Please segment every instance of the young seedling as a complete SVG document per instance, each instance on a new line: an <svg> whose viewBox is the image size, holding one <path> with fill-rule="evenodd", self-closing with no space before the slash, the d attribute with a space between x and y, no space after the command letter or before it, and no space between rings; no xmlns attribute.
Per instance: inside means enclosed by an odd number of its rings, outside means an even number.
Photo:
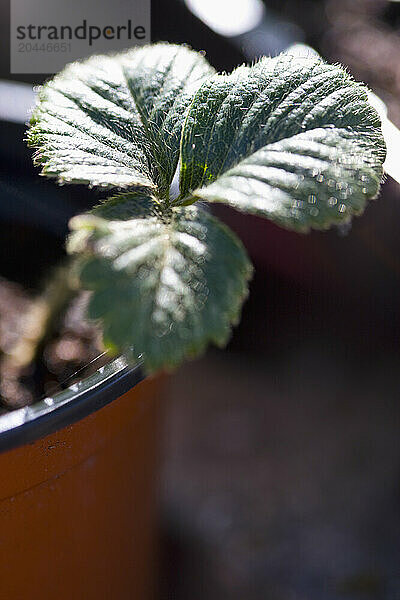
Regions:
<svg viewBox="0 0 400 600"><path fill-rule="evenodd" d="M237 323L253 269L241 243L229 229L210 214L206 203L224 203L240 211L264 217L286 228L302 233L341 224L362 213L368 200L377 197L382 179L385 148L377 113L368 102L366 88L357 82L340 66L327 64L319 58L297 58L285 53L273 58L264 57L251 66L240 66L230 74L216 74L202 55L184 47L162 43L135 49L113 56L96 56L82 62L73 63L41 88L28 135L28 143L37 149L33 158L44 174L63 183L85 184L112 193L90 212L73 218L67 247L81 288L92 291L88 316L102 322L105 346L113 352L122 352L134 359L141 354L146 372L174 368L186 358L199 355L210 342L223 347L230 336L231 326ZM179 193L173 197L169 189L179 166Z"/></svg>

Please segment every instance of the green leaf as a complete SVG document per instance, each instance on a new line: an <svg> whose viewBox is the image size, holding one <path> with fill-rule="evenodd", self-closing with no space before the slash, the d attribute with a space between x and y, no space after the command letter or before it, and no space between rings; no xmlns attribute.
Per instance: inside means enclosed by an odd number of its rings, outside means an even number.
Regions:
<svg viewBox="0 0 400 600"><path fill-rule="evenodd" d="M363 212L367 199L375 197L380 187L381 171L377 166L376 159L354 143L347 130L320 128L265 146L226 172L213 183L194 192L195 197L212 202L222 202L238 210L268 218L284 227L304 232L311 228L325 229L334 224L340 224Z"/></svg>
<svg viewBox="0 0 400 600"><path fill-rule="evenodd" d="M359 84L341 67L327 64L317 58L295 58L287 53L274 58L264 58L251 67L240 67L228 75L216 75L203 83L193 101L186 119L181 144L181 203L188 203L200 198L212 202L223 202L239 210L267 217L286 227L301 231L314 227L322 229L347 220L364 209L367 199L376 197L379 189L385 152L379 116L369 103L365 88Z"/></svg>
<svg viewBox="0 0 400 600"><path fill-rule="evenodd" d="M178 162L181 131L188 106L201 83L214 72L202 55L185 47L162 43L138 48L113 56L94 56L85 61L72 63L41 89L37 106L34 111L27 142L38 149L35 155L35 162L42 166L42 173L51 177L57 177L60 182L85 183L93 186L127 188L139 186L159 195L167 195Z"/></svg>
<svg viewBox="0 0 400 600"><path fill-rule="evenodd" d="M209 342L224 346L229 338L231 325L237 323L242 304L247 294L247 285L252 269L244 249L236 236L201 207L162 208L154 199L125 194L97 207L92 214L75 217L71 224L74 230L69 245L69 252L79 252L82 257L80 275L82 286L93 291L89 307L89 317L102 320L106 345L123 351L133 356L143 353L145 369L150 372L162 368L174 368L187 357L193 357L201 353Z"/></svg>
<svg viewBox="0 0 400 600"><path fill-rule="evenodd" d="M250 67L242 66L229 75L217 75L200 54L183 47L159 43L113 56L98 56L71 65L41 89L28 136L29 144L37 148L35 159L44 174L62 181L116 189L120 191L87 214L74 218L67 250L78 255L76 262L82 287L92 291L88 316L102 321L106 346L134 357L143 353L146 371L176 367L184 358L199 355L209 342L224 346L239 315L252 269L241 242L202 207L188 206L198 200L225 203L239 210L267 217L285 227L305 232L312 227L322 229L349 219L363 210L367 200L378 195L385 151L378 114L369 104L365 89L340 67L315 58L296 58L286 53L275 58L264 58ZM170 202L169 190L180 158L181 166L180 197Z"/></svg>

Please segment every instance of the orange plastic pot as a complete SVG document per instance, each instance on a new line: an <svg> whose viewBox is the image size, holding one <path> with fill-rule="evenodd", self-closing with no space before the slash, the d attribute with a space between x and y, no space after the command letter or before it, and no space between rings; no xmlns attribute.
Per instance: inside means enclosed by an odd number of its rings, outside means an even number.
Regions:
<svg viewBox="0 0 400 600"><path fill-rule="evenodd" d="M148 600L154 596L156 483L158 406L162 383L156 379L143 379L140 369L129 369L118 359L91 377L52 398L48 398L33 406L0 417L0 556L0 598L10 600L125 600Z"/></svg>

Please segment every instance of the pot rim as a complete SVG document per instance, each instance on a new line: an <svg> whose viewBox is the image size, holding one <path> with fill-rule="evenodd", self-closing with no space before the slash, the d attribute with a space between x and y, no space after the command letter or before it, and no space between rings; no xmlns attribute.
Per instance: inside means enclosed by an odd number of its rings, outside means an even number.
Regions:
<svg viewBox="0 0 400 600"><path fill-rule="evenodd" d="M130 390L145 378L142 368L142 362L132 367L124 357L120 356L98 369L89 376L50 397L45 398L29 406L14 410L0 416L0 453L35 441L68 426L100 409Z"/></svg>

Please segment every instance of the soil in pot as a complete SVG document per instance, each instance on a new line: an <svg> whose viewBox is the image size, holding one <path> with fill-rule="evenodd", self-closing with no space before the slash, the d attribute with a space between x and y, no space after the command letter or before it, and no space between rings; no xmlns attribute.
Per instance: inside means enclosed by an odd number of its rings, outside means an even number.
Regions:
<svg viewBox="0 0 400 600"><path fill-rule="evenodd" d="M102 348L100 330L93 324L88 322L84 317L87 298L85 294L65 299L66 311L61 311L48 334L39 348L35 360L30 364L21 364L20 358L30 350L26 346L32 345L44 310L43 301L40 297L40 291L59 263L65 258L61 239L42 232L25 224L2 221L0 225L0 236L3 241L7 238L7 246L13 248L13 252L1 252L0 264L0 413L31 404L48 395L54 394L94 371L107 362L109 358ZM16 356L10 358L10 352Z"/></svg>

